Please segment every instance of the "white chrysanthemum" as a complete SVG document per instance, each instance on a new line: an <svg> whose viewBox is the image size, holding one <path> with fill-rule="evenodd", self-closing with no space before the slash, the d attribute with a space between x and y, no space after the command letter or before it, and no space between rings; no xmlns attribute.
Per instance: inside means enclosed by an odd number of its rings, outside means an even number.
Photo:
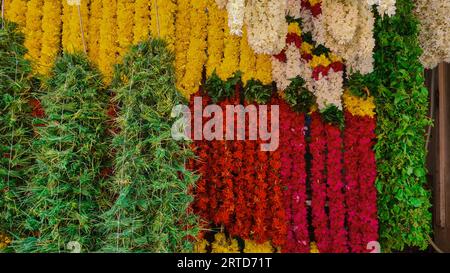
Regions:
<svg viewBox="0 0 450 273"><path fill-rule="evenodd" d="M300 0L287 0L288 7L288 11L287 15L288 15L296 19L299 18L300 18L301 2Z"/></svg>
<svg viewBox="0 0 450 273"><path fill-rule="evenodd" d="M281 91L285 90L289 84L290 83L287 79L286 74L286 63L282 62L280 62L277 58L273 57L271 58L272 64L272 77L275 82L277 85L277 89Z"/></svg>
<svg viewBox="0 0 450 273"><path fill-rule="evenodd" d="M379 14L383 17L384 15L391 16L395 15L396 11L396 0L367 0L368 5L372 6L373 5L377 5L377 10Z"/></svg>
<svg viewBox="0 0 450 273"><path fill-rule="evenodd" d="M239 36L242 36L242 29L244 22L245 0L229 0L226 6L228 14L228 24L230 31L231 34Z"/></svg>
<svg viewBox="0 0 450 273"><path fill-rule="evenodd" d="M314 90L313 92L316 97L316 101L320 110L324 109L331 105L335 105L338 109L342 110L342 106L341 97L343 93L343 72L335 72L331 69L326 77L321 76L318 81L314 81L313 86L314 84Z"/></svg>
<svg viewBox="0 0 450 273"><path fill-rule="evenodd" d="M416 6L415 13L420 21L420 26L419 41L423 52L420 59L425 68L433 68L443 61L450 62L450 0L435 0L431 1L427 0L416 0Z"/></svg>

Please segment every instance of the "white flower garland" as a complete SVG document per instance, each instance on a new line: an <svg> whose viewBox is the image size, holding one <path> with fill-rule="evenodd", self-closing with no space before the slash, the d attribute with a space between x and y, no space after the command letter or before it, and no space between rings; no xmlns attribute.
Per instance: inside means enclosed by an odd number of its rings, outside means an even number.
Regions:
<svg viewBox="0 0 450 273"><path fill-rule="evenodd" d="M313 92L316 97L316 101L320 110L324 109L331 105L335 105L338 109L342 110L342 106L341 97L343 93L343 71L336 72L330 69L327 76L323 77L322 74L318 81L313 81Z"/></svg>
<svg viewBox="0 0 450 273"><path fill-rule="evenodd" d="M322 0L322 14L313 19L314 28L312 32L315 40L319 43L324 45L341 57L345 59L347 67L350 73L359 72L364 75L373 71L373 50L375 46L375 41L373 35L373 31L375 20L369 6L364 2L357 0Z"/></svg>
<svg viewBox="0 0 450 273"><path fill-rule="evenodd" d="M288 25L285 19L285 15L287 14L287 2L283 0L248 0L245 12L245 20L248 32L248 38L249 44L257 54L267 54L271 55L278 54L285 46L285 39L288 29Z"/></svg>
<svg viewBox="0 0 450 273"><path fill-rule="evenodd" d="M231 34L239 36L242 36L242 29L244 22L245 0L229 0L226 6L228 14L228 24L230 31Z"/></svg>
<svg viewBox="0 0 450 273"><path fill-rule="evenodd" d="M420 21L420 27L419 40L423 53L420 59L425 68L433 68L443 61L450 62L450 0L417 0L415 13Z"/></svg>
<svg viewBox="0 0 450 273"><path fill-rule="evenodd" d="M384 15L391 16L395 15L396 11L396 0L367 0L368 5L372 6L373 5L377 5L377 10L379 14L383 17Z"/></svg>

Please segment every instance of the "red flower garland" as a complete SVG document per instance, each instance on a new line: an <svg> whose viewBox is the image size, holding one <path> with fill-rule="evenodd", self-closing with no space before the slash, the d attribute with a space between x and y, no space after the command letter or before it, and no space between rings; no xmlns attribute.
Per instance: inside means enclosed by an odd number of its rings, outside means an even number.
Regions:
<svg viewBox="0 0 450 273"><path fill-rule="evenodd" d="M330 252L330 241L328 223L328 216L325 209L327 196L326 197L327 187L325 179L326 147L326 138L323 123L319 113L315 112L311 116L312 120L310 129L311 133L311 137L310 150L312 158L311 167L311 180L312 198L311 202L312 212L312 223L314 230L314 235L319 251L323 253L326 252Z"/></svg>
<svg viewBox="0 0 450 273"><path fill-rule="evenodd" d="M330 230L330 252L337 253L348 252L347 243L347 233L345 227L345 218L346 214L345 201L343 190L343 177L342 172L343 164L342 160L343 156L342 150L343 146L343 141L341 135L341 131L337 126L330 124L325 124L324 128L327 140L327 157L326 161L327 169L327 182L328 188L327 188Z"/></svg>

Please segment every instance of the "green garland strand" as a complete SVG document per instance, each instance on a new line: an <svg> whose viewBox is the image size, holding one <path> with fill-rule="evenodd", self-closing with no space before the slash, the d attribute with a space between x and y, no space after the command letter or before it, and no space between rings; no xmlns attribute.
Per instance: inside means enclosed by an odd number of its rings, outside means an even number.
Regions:
<svg viewBox="0 0 450 273"><path fill-rule="evenodd" d="M405 246L414 246L423 249L427 247L427 237L431 230L430 194L426 187L426 170L425 128L431 123L427 117L428 105L428 93L424 85L423 68L419 61L421 52L418 42L418 23L413 14L413 0L397 0L397 14L392 17L377 17L375 31L377 44L375 54L375 71L373 80L379 87L372 89L375 93L378 124L377 132L378 141L375 147L378 173L376 184L378 191L378 202L380 233L380 240L384 251L403 250Z"/></svg>
<svg viewBox="0 0 450 273"><path fill-rule="evenodd" d="M23 58L26 52L24 45L24 36L17 29L17 24L4 21L4 29L0 27L0 234L15 231L20 209L18 187L24 184L27 179L27 169L30 165L30 145L33 133L31 125L31 110L28 104L30 93L30 80L29 82L31 68L30 63ZM3 23L0 18L0 26Z"/></svg>
<svg viewBox="0 0 450 273"><path fill-rule="evenodd" d="M188 209L194 197L189 194L198 177L186 169L185 165L193 156L188 143L174 140L171 135L171 127L175 119L170 116L173 106L184 102L175 87L175 76L173 64L174 57L166 48L166 43L157 39L144 42L132 47L124 58L123 63L116 66L113 84L116 102L119 110L116 125L119 131L113 138L114 162L114 175L109 184L111 208L103 213L100 228L103 240L101 251L110 252L186 252L192 250L192 244L188 239L196 236L198 231L198 218Z"/></svg>
<svg viewBox="0 0 450 273"><path fill-rule="evenodd" d="M97 70L92 67L85 56L79 55L65 54L57 60L52 72L52 76L47 82L40 100L47 116L41 120L42 126L37 131L38 135L33 144L33 151L36 162L32 169L33 177L23 189L25 193L24 203L26 218L21 227L29 236L15 241L12 246L16 252L58 252L69 251L68 248L79 245L81 251L92 251L95 247L95 221L99 211L97 201L101 181L100 174L102 162L108 147L105 141L105 133L107 96L103 89L101 76Z"/></svg>

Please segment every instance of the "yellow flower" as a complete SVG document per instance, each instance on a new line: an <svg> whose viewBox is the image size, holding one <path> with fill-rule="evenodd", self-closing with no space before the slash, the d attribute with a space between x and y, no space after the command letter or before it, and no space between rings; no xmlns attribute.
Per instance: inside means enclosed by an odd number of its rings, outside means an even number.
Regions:
<svg viewBox="0 0 450 273"><path fill-rule="evenodd" d="M316 243L315 242L311 242L310 245L310 253L320 253L319 249L318 248Z"/></svg>
<svg viewBox="0 0 450 273"><path fill-rule="evenodd" d="M269 55L263 54L259 54L257 55L256 66L256 72L255 79L259 80L264 84L268 84L272 83L272 67L271 56Z"/></svg>
<svg viewBox="0 0 450 273"><path fill-rule="evenodd" d="M207 247L209 246L209 242L207 240L203 239L198 241L197 241L194 246L194 253L207 253Z"/></svg>
<svg viewBox="0 0 450 273"><path fill-rule="evenodd" d="M316 5L317 4L322 2L322 0L309 0L309 2L311 5L312 6Z"/></svg>
<svg viewBox="0 0 450 273"><path fill-rule="evenodd" d="M310 63L310 66L313 68L320 66L328 67L331 63L329 59L327 58L325 54L321 54L320 56L314 55Z"/></svg>
<svg viewBox="0 0 450 273"><path fill-rule="evenodd" d="M214 242L212 244L212 253L239 253L239 247L238 243L236 239L232 239L226 238L225 234L223 233L216 233Z"/></svg>
<svg viewBox="0 0 450 273"><path fill-rule="evenodd" d="M373 118L375 115L375 107L374 98L370 96L369 95L366 99L351 95L349 91L347 91L349 90L345 91L343 96L344 108L348 111L353 115L358 116L368 116Z"/></svg>
<svg viewBox="0 0 450 273"><path fill-rule="evenodd" d="M288 33L294 33L300 36L301 36L301 30L299 24L296 22L292 22L294 23L290 23L288 27Z"/></svg>
<svg viewBox="0 0 450 273"><path fill-rule="evenodd" d="M249 240L245 240L245 246L243 252L246 253L273 253L274 251L274 249L271 244L270 241L265 242L261 244L259 244L253 241Z"/></svg>
<svg viewBox="0 0 450 273"><path fill-rule="evenodd" d="M205 52L206 48L206 39L207 15L206 11L207 5L207 0L192 0L192 6L190 18L192 28L190 35L190 42L187 54L187 58L186 71L181 83L181 93L187 98L192 94L198 91L202 78L203 67L206 62L207 57Z"/></svg>
<svg viewBox="0 0 450 273"><path fill-rule="evenodd" d="M243 33L240 45L240 66L239 70L243 73L242 76L242 80L244 84L250 79L255 77L256 75L256 56L254 53L253 49L249 46L247 36L247 31L245 25L243 28Z"/></svg>
<svg viewBox="0 0 450 273"><path fill-rule="evenodd" d="M332 52L329 56L329 57L332 63L333 62L341 62L341 63L343 62L342 58L338 56L333 53Z"/></svg>
<svg viewBox="0 0 450 273"><path fill-rule="evenodd" d="M301 47L301 52L304 54L312 54L313 45L307 42L302 42Z"/></svg>
<svg viewBox="0 0 450 273"><path fill-rule="evenodd" d="M99 65L99 58L100 36L100 29L102 21L102 9L103 5L102 0L90 0L90 14L89 18L88 23L89 34L87 38L88 48L88 55L93 63Z"/></svg>
<svg viewBox="0 0 450 273"><path fill-rule="evenodd" d="M226 10L220 10L215 3L215 0L208 0L208 15L207 38L207 50L208 56L206 64L206 73L207 77L211 76L214 70L218 71L221 65L224 52L224 28L226 16Z"/></svg>
<svg viewBox="0 0 450 273"><path fill-rule="evenodd" d="M116 53L117 55L117 50L116 17L117 4L116 0L102 0L102 18L100 30L99 51L99 69L103 74L105 78L106 83L109 83L111 81L113 72L113 66L117 60Z"/></svg>
<svg viewBox="0 0 450 273"><path fill-rule="evenodd" d="M26 57L33 62L33 68L39 61L41 49L42 37L42 14L43 0L30 0L28 3L26 17L26 25L24 30L25 34L25 41L24 45L28 50Z"/></svg>
<svg viewBox="0 0 450 273"><path fill-rule="evenodd" d="M84 52L84 46L83 41L82 30L83 30L84 34L84 42L86 43L89 31L88 30L88 13L89 13L87 1L80 1L80 11L82 19L83 25L82 24L83 29L80 28L80 19L78 11L78 6L74 5L70 5L64 6L64 13L66 13L66 9L69 16L68 20L68 25L64 25L64 28L68 27L68 40L65 45L65 49L69 52Z"/></svg>
<svg viewBox="0 0 450 273"><path fill-rule="evenodd" d="M5 12L5 17L9 20L18 24L23 27L26 25L27 4L28 0L16 0L8 1L6 0L5 3L6 3Z"/></svg>
<svg viewBox="0 0 450 273"><path fill-rule="evenodd" d="M177 84L178 89L181 90L182 87L181 84L182 79L186 70L187 57L187 53L189 48L190 34L190 17L191 7L190 0L178 0L177 4L176 23L175 28L176 32L175 34L176 38L175 51L175 65Z"/></svg>
<svg viewBox="0 0 450 273"><path fill-rule="evenodd" d="M131 30L133 29L134 9L134 0L121 0L117 2L117 32L118 52L120 57L123 57L132 43L133 41L133 33Z"/></svg>
<svg viewBox="0 0 450 273"><path fill-rule="evenodd" d="M150 16L150 2L147 0L136 0L134 6L134 25L133 29L134 37L134 43L136 44L143 40L147 39L149 34L149 28L151 23Z"/></svg>
<svg viewBox="0 0 450 273"><path fill-rule="evenodd" d="M174 0L151 0L151 30L152 36L162 38L166 40L168 45L169 50L173 51L175 42L175 19L176 5Z"/></svg>
<svg viewBox="0 0 450 273"><path fill-rule="evenodd" d="M42 40L42 44L39 63L38 72L43 75L47 75L51 68L58 53L60 46L61 15L62 4L60 0L46 0L43 6L42 29L43 29Z"/></svg>
<svg viewBox="0 0 450 273"><path fill-rule="evenodd" d="M225 15L227 19L225 20L224 25L224 30L225 34L224 37L224 57L221 65L217 72L219 76L222 80L225 80L232 76L233 73L239 69L239 61L240 37L231 34L227 23L228 21L228 15Z"/></svg>

